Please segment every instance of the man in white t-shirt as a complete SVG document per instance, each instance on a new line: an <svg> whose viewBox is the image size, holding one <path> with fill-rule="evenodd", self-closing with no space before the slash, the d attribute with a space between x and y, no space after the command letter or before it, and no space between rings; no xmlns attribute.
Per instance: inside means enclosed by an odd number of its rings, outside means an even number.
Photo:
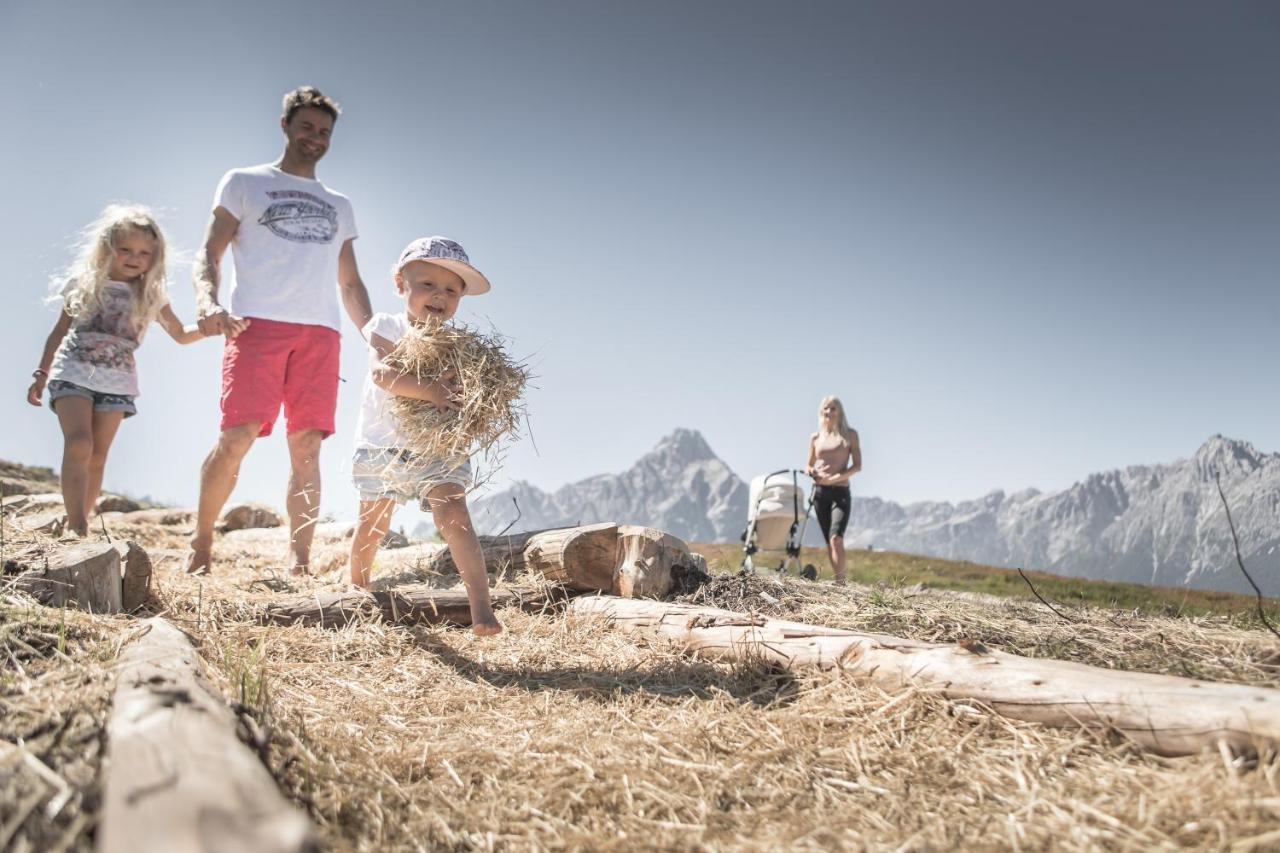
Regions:
<svg viewBox="0 0 1280 853"><path fill-rule="evenodd" d="M285 94L281 126L287 142L278 162L228 172L219 183L202 251L195 262L195 289L202 332L226 335L221 397L222 422L219 441L202 466L198 520L187 562L188 572L209 572L214 525L236 482L241 461L257 437L269 435L283 405L291 464L286 504L290 519L293 573L306 574L320 499L319 451L322 439L333 433L338 384L341 305L359 330L373 317L368 295L359 274L353 248L357 232L350 201L316 179L315 165L325 155L340 108L315 88L303 87ZM221 262L228 245L233 251L236 278L229 295L229 310L218 302Z"/></svg>

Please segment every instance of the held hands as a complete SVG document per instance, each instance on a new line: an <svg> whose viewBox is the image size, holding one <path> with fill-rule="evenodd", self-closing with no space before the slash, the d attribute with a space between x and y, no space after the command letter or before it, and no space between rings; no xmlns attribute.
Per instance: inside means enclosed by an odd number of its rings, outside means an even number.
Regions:
<svg viewBox="0 0 1280 853"><path fill-rule="evenodd" d="M208 336L223 334L229 339L233 339L247 329L251 320L230 314L225 308L218 306L216 308L200 317L197 324L201 333Z"/></svg>

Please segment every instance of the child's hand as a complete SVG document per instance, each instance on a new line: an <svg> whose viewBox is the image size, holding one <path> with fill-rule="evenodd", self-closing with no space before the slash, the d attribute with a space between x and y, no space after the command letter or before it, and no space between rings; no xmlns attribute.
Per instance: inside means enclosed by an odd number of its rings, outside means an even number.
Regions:
<svg viewBox="0 0 1280 853"><path fill-rule="evenodd" d="M232 339L236 337L246 330L251 325L251 319L233 315L228 315L228 330L224 333L227 338Z"/></svg>
<svg viewBox="0 0 1280 853"><path fill-rule="evenodd" d="M450 411L459 409L459 397L461 389L456 380L456 373L451 371L442 376L439 380L428 385L432 398L430 402L442 411Z"/></svg>
<svg viewBox="0 0 1280 853"><path fill-rule="evenodd" d="M39 407L42 406L41 398L42 398L47 379L43 375L35 378L28 390L27 396L27 400L31 405Z"/></svg>

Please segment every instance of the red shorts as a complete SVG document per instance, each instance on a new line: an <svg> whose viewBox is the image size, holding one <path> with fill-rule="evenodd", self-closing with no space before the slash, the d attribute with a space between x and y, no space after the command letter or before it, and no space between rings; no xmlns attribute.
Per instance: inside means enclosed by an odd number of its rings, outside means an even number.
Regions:
<svg viewBox="0 0 1280 853"><path fill-rule="evenodd" d="M251 422L262 422L260 436L269 436L283 402L288 434L310 429L321 430L326 438L333 433L339 381L339 333L329 327L252 318L247 330L225 343L222 373L221 405L223 430Z"/></svg>

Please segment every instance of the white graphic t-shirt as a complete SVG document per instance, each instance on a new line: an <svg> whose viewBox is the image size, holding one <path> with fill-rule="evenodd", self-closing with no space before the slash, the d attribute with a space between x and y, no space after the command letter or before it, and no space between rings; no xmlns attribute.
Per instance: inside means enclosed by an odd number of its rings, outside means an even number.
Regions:
<svg viewBox="0 0 1280 853"><path fill-rule="evenodd" d="M150 318L134 320L135 295L130 283L109 280L103 286L99 305L91 307L74 320L55 354L48 379L72 383L101 393L131 396L139 395L134 352L143 339ZM73 286L71 282L63 290L64 298Z"/></svg>
<svg viewBox="0 0 1280 853"><path fill-rule="evenodd" d="M228 171L219 184L213 205L228 210L240 223L232 243L236 279L229 295L229 311L240 316L324 326L340 331L340 303L337 284L339 252L346 241L358 237L351 204L345 196L331 190L317 180L293 176L270 164Z"/></svg>
<svg viewBox="0 0 1280 853"><path fill-rule="evenodd" d="M355 449L405 448L406 444L401 438L389 409L391 395L374 383L370 372L366 372L363 387L361 409L357 425ZM411 321L404 312L394 314L376 313L362 331L369 342L369 357L371 367L379 357L372 345L372 335L377 335L394 344L399 342L409 329Z"/></svg>

